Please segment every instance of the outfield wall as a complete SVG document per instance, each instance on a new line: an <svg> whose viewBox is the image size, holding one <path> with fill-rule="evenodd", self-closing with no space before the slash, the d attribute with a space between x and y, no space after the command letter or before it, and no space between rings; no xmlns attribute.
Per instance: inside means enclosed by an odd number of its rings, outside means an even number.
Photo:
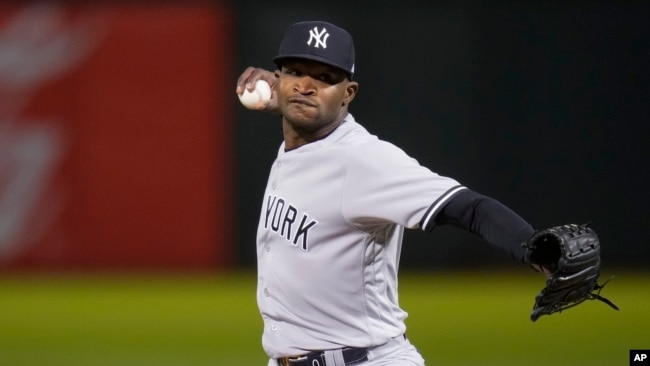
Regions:
<svg viewBox="0 0 650 366"><path fill-rule="evenodd" d="M191 7L180 3L61 2L17 3L0 7L0 268L96 269L101 268L211 268L231 263L231 220L231 106L218 82L231 75L231 28L229 7L219 3L194 3Z"/></svg>

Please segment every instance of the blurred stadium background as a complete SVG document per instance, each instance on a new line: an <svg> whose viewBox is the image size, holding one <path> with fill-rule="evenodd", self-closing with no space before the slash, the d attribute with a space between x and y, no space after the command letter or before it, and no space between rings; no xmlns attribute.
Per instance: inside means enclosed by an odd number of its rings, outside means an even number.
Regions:
<svg viewBox="0 0 650 366"><path fill-rule="evenodd" d="M506 203L538 228L571 222L592 222L603 242L604 278L617 277L603 292L623 308L619 313L595 302L531 323L527 318L534 296L544 284L538 276L470 235L443 227L430 234L408 232L402 260L401 302L410 313L409 334L431 365L626 365L629 349L650 349L649 196L643 171L648 165L650 39L646 20L650 5L647 1L482 2L388 1L95 1L5 2L0 5L0 365L264 365L266 360L259 341L261 325L255 305L255 232L265 178L281 138L276 118L242 109L234 93L236 77L248 65L270 68L284 28L295 21L319 18L348 28L355 37L360 91L351 112L373 132L397 144L426 166Z"/></svg>

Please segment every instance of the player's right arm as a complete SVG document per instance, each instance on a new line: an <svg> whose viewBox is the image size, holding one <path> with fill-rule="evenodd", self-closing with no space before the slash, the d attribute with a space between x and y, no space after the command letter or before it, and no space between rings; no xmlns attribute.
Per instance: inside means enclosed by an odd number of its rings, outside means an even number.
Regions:
<svg viewBox="0 0 650 366"><path fill-rule="evenodd" d="M238 79L236 89L236 94L241 95L246 88L250 91L254 90L256 82L259 80L265 80L271 88L272 94L271 98L264 106L259 108L259 110L267 111L276 114L280 114L277 99L276 89L277 81L277 76L272 72L261 68L247 67Z"/></svg>

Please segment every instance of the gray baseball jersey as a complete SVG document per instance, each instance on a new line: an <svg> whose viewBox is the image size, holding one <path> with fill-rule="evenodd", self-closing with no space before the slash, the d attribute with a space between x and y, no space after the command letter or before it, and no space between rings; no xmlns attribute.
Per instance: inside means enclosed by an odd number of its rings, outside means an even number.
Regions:
<svg viewBox="0 0 650 366"><path fill-rule="evenodd" d="M404 228L425 227L449 198L464 188L455 180L441 176L420 165L397 147L374 136L348 115L342 125L324 139L285 152L283 143L272 167L264 197L257 234L258 278L257 300L264 322L263 347L271 358L302 354L309 351L351 347L370 347L382 344L404 333L406 313L398 306L397 275Z"/></svg>

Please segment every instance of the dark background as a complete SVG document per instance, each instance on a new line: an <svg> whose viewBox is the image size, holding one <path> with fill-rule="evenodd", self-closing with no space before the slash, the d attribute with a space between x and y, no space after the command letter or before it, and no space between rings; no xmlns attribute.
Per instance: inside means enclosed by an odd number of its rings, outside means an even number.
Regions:
<svg viewBox="0 0 650 366"><path fill-rule="evenodd" d="M567 223L592 222L602 241L604 265L648 269L650 240L646 170L648 163L648 117L650 48L648 26L649 2L583 1L541 2L532 1L458 2L396 1L234 1L237 52L232 83L235 108L236 227L237 261L245 266L255 266L255 232L268 172L282 138L279 121L275 116L249 111L240 106L234 93L235 78L249 65L273 69L272 61L285 28L297 20L327 20L350 30L355 40L357 55L355 78L361 86L350 112L373 133L401 147L422 164L443 175L451 176L474 190L493 197L515 210L538 229ZM512 265L509 257L469 234L442 226L429 235L415 230L406 232L402 263L408 267L444 268Z"/></svg>

